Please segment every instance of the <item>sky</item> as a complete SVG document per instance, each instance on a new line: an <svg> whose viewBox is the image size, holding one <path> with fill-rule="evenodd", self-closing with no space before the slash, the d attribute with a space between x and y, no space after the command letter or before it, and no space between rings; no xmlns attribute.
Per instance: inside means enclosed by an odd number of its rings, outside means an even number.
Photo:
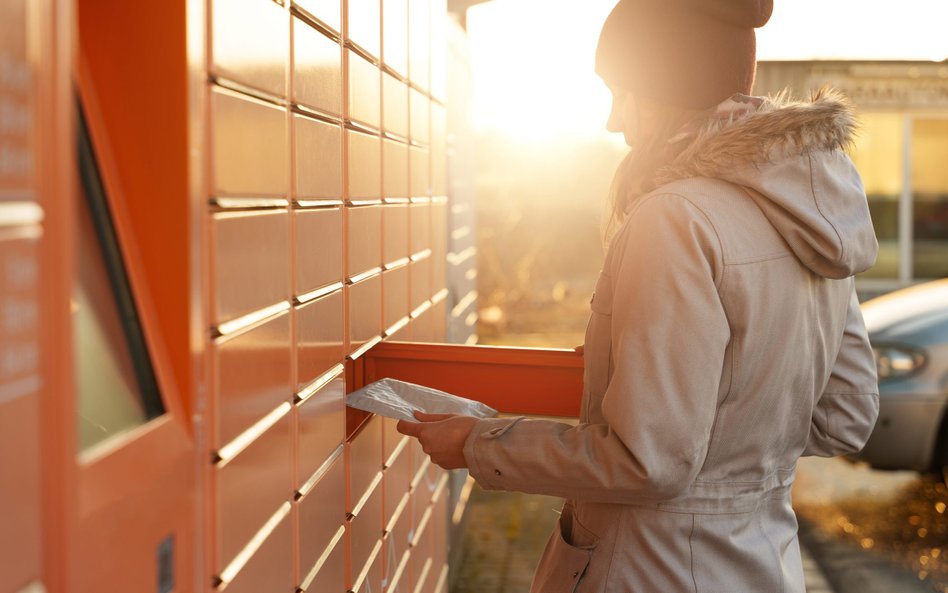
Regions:
<svg viewBox="0 0 948 593"><path fill-rule="evenodd" d="M513 137L541 142L566 136L589 138L602 136L610 100L609 92L593 71L593 58L599 30L616 0L492 0L468 9L468 24L474 92L474 126L480 130L501 129ZM771 21L758 32L758 57L762 60L853 59L915 59L940 61L948 58L948 0L777 0Z"/></svg>

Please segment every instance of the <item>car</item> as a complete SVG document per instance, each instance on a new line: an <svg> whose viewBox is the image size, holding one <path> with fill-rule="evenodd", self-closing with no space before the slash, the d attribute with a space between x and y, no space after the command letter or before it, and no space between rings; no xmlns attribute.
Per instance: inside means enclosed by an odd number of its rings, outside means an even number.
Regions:
<svg viewBox="0 0 948 593"><path fill-rule="evenodd" d="M948 318L948 279L942 279L899 290L865 302L862 308L879 375L880 414L870 439L862 451L853 457L879 469L943 472L948 466Z"/></svg>

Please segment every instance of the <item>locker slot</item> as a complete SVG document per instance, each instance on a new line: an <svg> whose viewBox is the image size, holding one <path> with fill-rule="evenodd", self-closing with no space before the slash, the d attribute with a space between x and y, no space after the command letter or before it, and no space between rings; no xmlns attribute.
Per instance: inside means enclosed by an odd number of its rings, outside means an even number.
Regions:
<svg viewBox="0 0 948 593"><path fill-rule="evenodd" d="M306 480L298 489L304 493L307 486L325 464L327 459L331 459L336 455L345 437L345 413L344 388L342 377L338 377L321 390L298 405L299 433L298 480Z"/></svg>
<svg viewBox="0 0 948 593"><path fill-rule="evenodd" d="M366 276L358 276L368 271L376 272L381 271L382 255L381 237L382 233L382 206L377 206L352 207L348 211L348 271L351 282L357 282Z"/></svg>
<svg viewBox="0 0 948 593"><path fill-rule="evenodd" d="M342 130L341 126L294 114L296 153L296 197L305 199L341 200L343 193L342 143Z"/></svg>
<svg viewBox="0 0 948 593"><path fill-rule="evenodd" d="M341 536L346 518L344 509L345 493L345 463L340 455L333 460L329 467L310 491L297 502L299 522L300 564L304 571L312 567L318 572L319 560L327 557Z"/></svg>
<svg viewBox="0 0 948 593"><path fill-rule="evenodd" d="M257 0L211 0L211 72L251 86L278 97L286 97L285 79L289 53L289 34L286 11L274 3Z"/></svg>
<svg viewBox="0 0 948 593"><path fill-rule="evenodd" d="M344 345L344 327L343 320L344 302L342 290L309 302L297 308L296 322L297 336L297 364L298 374L296 390L299 390L343 361L345 356Z"/></svg>
<svg viewBox="0 0 948 593"><path fill-rule="evenodd" d="M373 341L377 341L380 337L381 331L381 275L375 275L347 288L349 301L350 343L350 352L349 357L354 359L361 355Z"/></svg>
<svg viewBox="0 0 948 593"><path fill-rule="evenodd" d="M216 580L218 589L226 588L228 593L256 593L269 590L290 591L293 587L291 570L292 541L291 522L285 518L290 512L290 504L287 502L273 515L254 537L250 544L222 571Z"/></svg>
<svg viewBox="0 0 948 593"><path fill-rule="evenodd" d="M410 135L409 120L409 86L389 73L383 73L383 129L387 132L408 139Z"/></svg>
<svg viewBox="0 0 948 593"><path fill-rule="evenodd" d="M335 116L342 116L342 46L337 40L332 39L299 18L293 18L294 42L294 70L293 101Z"/></svg>
<svg viewBox="0 0 948 593"><path fill-rule="evenodd" d="M349 117L376 129L380 128L381 94L381 85L379 68L351 50L347 48L348 64L349 102Z"/></svg>
<svg viewBox="0 0 948 593"><path fill-rule="evenodd" d="M368 199L377 200L381 198L381 165L380 142L379 137L347 130L349 163L348 182L348 196L350 200Z"/></svg>

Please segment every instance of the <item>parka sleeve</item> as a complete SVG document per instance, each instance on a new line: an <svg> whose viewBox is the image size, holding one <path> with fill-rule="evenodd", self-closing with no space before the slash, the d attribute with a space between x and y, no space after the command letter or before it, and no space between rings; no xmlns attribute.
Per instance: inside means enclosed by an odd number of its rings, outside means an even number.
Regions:
<svg viewBox="0 0 948 593"><path fill-rule="evenodd" d="M872 431L879 412L879 394L875 361L854 288L853 288L839 352L827 384L813 411L809 436L803 455L828 457L858 452L866 443Z"/></svg>
<svg viewBox="0 0 948 593"><path fill-rule="evenodd" d="M721 266L721 247L711 223L697 207L681 196L667 194L649 197L633 212L614 242L602 273L611 281L611 330L613 373L601 405L605 423L572 425L539 419L488 419L477 422L463 450L472 475L484 488L538 493L602 502L660 501L675 498L693 483L706 455L714 418L725 350L731 335L717 289ZM609 314L608 307L593 315Z"/></svg>

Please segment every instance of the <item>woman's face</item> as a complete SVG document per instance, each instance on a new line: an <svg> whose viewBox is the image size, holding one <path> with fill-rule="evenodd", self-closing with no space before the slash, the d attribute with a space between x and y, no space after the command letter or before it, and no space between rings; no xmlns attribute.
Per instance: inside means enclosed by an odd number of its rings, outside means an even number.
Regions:
<svg viewBox="0 0 948 593"><path fill-rule="evenodd" d="M634 97L629 92L610 87L612 94L612 108L606 126L609 132L623 133L626 144L632 148L639 141L642 130L640 128L640 113Z"/></svg>

